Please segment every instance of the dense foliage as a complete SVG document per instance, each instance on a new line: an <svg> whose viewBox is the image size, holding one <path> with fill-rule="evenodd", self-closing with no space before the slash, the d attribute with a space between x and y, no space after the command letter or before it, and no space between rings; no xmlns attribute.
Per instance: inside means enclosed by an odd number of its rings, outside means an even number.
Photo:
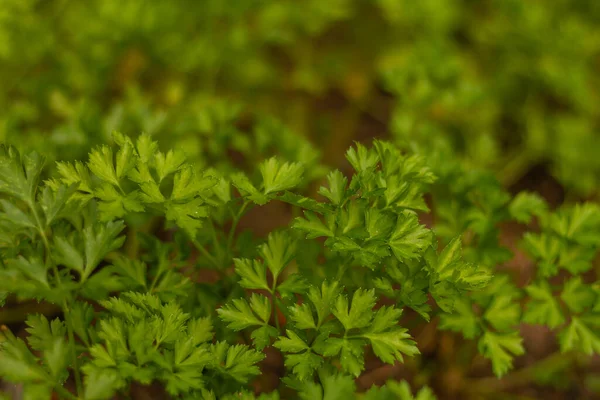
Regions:
<svg viewBox="0 0 600 400"><path fill-rule="evenodd" d="M0 12L0 75L6 83L0 97L0 264L0 379L7 398L80 400L147 397L188 399L363 399L506 398L521 388L536 398L560 391L569 399L600 392L593 355L600 354L600 285L597 262L600 243L598 96L600 44L600 7L596 1L426 0L236 1L235 6L222 0L153 2L4 0Z"/></svg>
<svg viewBox="0 0 600 400"><path fill-rule="evenodd" d="M83 1L4 0L0 16L0 73L6 83L0 96L0 139L43 150L45 154L62 159L84 158L91 146L107 142L112 131L143 132L167 138L165 142L185 145L191 157L203 159L213 154L215 142L233 141L236 148L247 146L237 133L245 130L252 119L276 116L298 133L311 137L329 151L343 152L353 138L364 135L364 130L389 131L396 137L436 147L436 151L453 151L469 163L494 168L504 183L514 183L533 166L547 163L551 172L569 189L585 195L595 192L600 177L598 122L599 81L597 72L600 43L600 7L596 0L523 1L519 0L371 0L291 1L237 0L235 6L220 0L177 0L164 2L97 0Z"/></svg>
<svg viewBox="0 0 600 400"><path fill-rule="evenodd" d="M25 383L26 394L32 398L53 390L65 397L74 398L62 385L70 376L84 399L108 398L135 382L146 384L159 380L170 395L185 398L222 398L236 393L258 375L264 349L271 346L283 354L286 372L280 385L303 396L328 390L329 380L343 380L353 394L352 378L364 373L368 353L390 365L419 354L418 344L400 321L403 311L416 311L410 322L430 323L433 314L439 319L439 329L455 331L476 342L479 353L490 360L494 374L500 377L512 369L514 357L525 353L518 329L520 321L548 326L558 332L560 351L587 354L600 353L600 338L596 333L600 312L600 291L582 275L590 270L600 243L600 209L592 203L550 211L540 196L524 192L512 199L489 177L475 176L475 186L464 184L464 193L447 197L446 185L461 186L459 181L443 182L419 155L405 153L389 142L375 141L370 148L358 144L345 154L354 171L348 178L338 170L330 171L317 199L303 196L307 165L269 157L248 174L239 171L224 175L212 170L200 170L187 162L181 151L162 152L147 134L135 139L115 133L116 148L104 145L91 151L87 162L58 162L56 178L41 182L44 158L35 153L21 155L14 147L4 146L0 159L2 250L0 294L55 303L63 312L64 320L32 314L27 317L28 345L7 331L1 354L0 372L7 380ZM538 265L535 279L522 289L493 267L510 258L510 252L498 245L496 224L511 218L527 224L535 216L540 228L523 235L523 248ZM274 230L264 239L235 234L238 221L253 207L265 208L269 202L285 202L300 214L289 228ZM418 214L429 211L424 195L429 191L439 212L439 231L420 224ZM393 383L387 389L373 390L364 395L387 399L387 391L405 390ZM461 233L469 236L467 253L462 251ZM560 283L551 280L564 270ZM461 198L459 206L447 206Z"/></svg>

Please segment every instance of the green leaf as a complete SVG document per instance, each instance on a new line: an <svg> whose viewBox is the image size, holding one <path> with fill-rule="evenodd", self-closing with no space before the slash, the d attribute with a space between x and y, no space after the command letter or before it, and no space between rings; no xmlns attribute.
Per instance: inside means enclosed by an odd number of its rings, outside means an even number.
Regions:
<svg viewBox="0 0 600 400"><path fill-rule="evenodd" d="M376 356L386 363L393 364L397 361L403 361L403 354L413 356L420 353L414 341L404 328L397 326L402 311L394 308L384 306L377 311L366 332L361 336L369 340Z"/></svg>
<svg viewBox="0 0 600 400"><path fill-rule="evenodd" d="M497 331L507 331L517 326L520 321L521 312L521 308L519 303L513 301L512 297L509 295L505 295L499 294L493 298L492 302L488 306L484 313L484 319L488 321Z"/></svg>
<svg viewBox="0 0 600 400"><path fill-rule="evenodd" d="M279 333L278 329L269 325L265 325L255 330L251 334L251 338L256 349L262 351L265 347L269 346L271 342L271 338L278 337Z"/></svg>
<svg viewBox="0 0 600 400"><path fill-rule="evenodd" d="M365 341L355 339L351 340L342 338L331 338L326 341L326 350L323 355L330 357L331 356L335 356L339 354L340 363L343 371L357 377L361 374L364 369L364 353Z"/></svg>
<svg viewBox="0 0 600 400"><path fill-rule="evenodd" d="M296 249L296 244L287 233L279 232L271 232L267 238L267 242L259 247L259 253L264 259L275 280L276 280L282 270L291 262L295 255Z"/></svg>
<svg viewBox="0 0 600 400"><path fill-rule="evenodd" d="M330 315L330 311L334 301L338 296L341 290L337 281L331 282L324 281L322 284L320 289L314 286L309 289L308 297L313 304L316 310L318 319L317 324L319 327L324 323L326 318Z"/></svg>
<svg viewBox="0 0 600 400"><path fill-rule="evenodd" d="M547 278L556 275L558 272L558 267L557 260L563 250L563 245L559 239L555 236L542 233L543 234L535 234L528 232L523 235L523 247L533 258L541 261L538 265L538 277Z"/></svg>
<svg viewBox="0 0 600 400"><path fill-rule="evenodd" d="M165 197L160 190L159 185L152 179L140 183L140 189L144 192L140 195L140 199L146 203L162 203L166 201Z"/></svg>
<svg viewBox="0 0 600 400"><path fill-rule="evenodd" d="M250 298L250 305L253 311L260 317L263 322L268 322L271 315L271 301L265 296L253 293Z"/></svg>
<svg viewBox="0 0 600 400"><path fill-rule="evenodd" d="M0 143L0 192L21 200L31 205L35 203L35 195L39 182L39 178L44 165L45 159L36 153L21 156L15 148Z"/></svg>
<svg viewBox="0 0 600 400"><path fill-rule="evenodd" d="M57 219L64 216L62 212L69 208L66 203L71 199L77 188L77 184L73 184L68 186L62 185L58 185L57 190L52 190L50 187L46 186L42 192L42 195L40 199L40 204L46 218L46 225L49 226Z"/></svg>
<svg viewBox="0 0 600 400"><path fill-rule="evenodd" d="M73 331L85 344L89 345L91 341L90 331L92 328L92 322L95 316L93 308L89 303L81 302L75 302L71 307L70 312L71 322L73 326Z"/></svg>
<svg viewBox="0 0 600 400"><path fill-rule="evenodd" d="M355 170L357 172L360 174L370 173L374 170L379 162L379 157L377 153L374 149L368 149L360 143L356 143L356 149L353 147L348 150L346 154L347 159Z"/></svg>
<svg viewBox="0 0 600 400"><path fill-rule="evenodd" d="M299 395L302 400L346 400L354 398L356 389L354 379L349 376L340 374L321 377L320 380L321 384L311 382L307 382L299 391Z"/></svg>
<svg viewBox="0 0 600 400"><path fill-rule="evenodd" d="M122 178L135 166L136 162L136 158L135 149L133 144L129 137L127 137L120 133L114 132L112 135L114 141L118 144L119 148L116 155L116 176L117 180Z"/></svg>
<svg viewBox="0 0 600 400"><path fill-rule="evenodd" d="M92 173L102 180L107 182L117 187L121 187L114 167L113 152L109 146L103 145L91 151L89 156L88 167Z"/></svg>
<svg viewBox="0 0 600 400"><path fill-rule="evenodd" d="M351 233L354 230L363 226L364 226L364 205L362 202L350 200L347 203L346 207L340 210L339 221L339 227L344 235Z"/></svg>
<svg viewBox="0 0 600 400"><path fill-rule="evenodd" d="M494 373L497 377L500 377L510 370L513 364L512 361L514 356L522 355L525 351L522 345L522 339L517 333L499 334L486 331L478 343L479 352L492 361L492 365Z"/></svg>
<svg viewBox="0 0 600 400"><path fill-rule="evenodd" d="M550 287L546 281L541 281L540 283L530 285L525 288L531 300L526 307L523 318L525 322L529 323L546 325L551 328L555 328L562 324L565 320L559 304Z"/></svg>
<svg viewBox="0 0 600 400"><path fill-rule="evenodd" d="M467 298L460 298L454 304L454 309L449 313L444 313L440 315L440 323L439 328L456 332L460 332L467 339L473 339L480 334L479 320L473 309L472 303Z"/></svg>
<svg viewBox="0 0 600 400"><path fill-rule="evenodd" d="M115 393L119 387L119 382L116 373L109 372L112 370L107 370L105 371L94 371L86 376L84 384L84 400L107 400L113 398Z"/></svg>
<svg viewBox="0 0 600 400"><path fill-rule="evenodd" d="M85 199L89 199L91 197L90 193L92 193L92 183L89 171L83 163L79 161L75 161L74 163L62 162L57 162L56 166L61 178L62 183L68 186L76 186L79 196ZM59 184L53 184L54 191L59 189Z"/></svg>
<svg viewBox="0 0 600 400"><path fill-rule="evenodd" d="M264 193L265 195L290 189L299 185L302 181L304 170L303 164L297 163L292 163L286 162L282 164L277 158L273 157L262 162L259 167L263 180Z"/></svg>
<svg viewBox="0 0 600 400"><path fill-rule="evenodd" d="M53 345L56 339L64 339L66 332L66 328L63 322L58 319L55 319L50 323L44 315L38 314L28 315L26 322L28 328L26 329L29 334L28 341L29 345L34 349L40 351L48 349L48 346Z"/></svg>
<svg viewBox="0 0 600 400"><path fill-rule="evenodd" d="M241 277L239 284L243 287L249 289L262 289L270 291L266 275L266 268L263 263L257 260L241 259L234 259L235 268L236 274Z"/></svg>
<svg viewBox="0 0 600 400"><path fill-rule="evenodd" d="M23 400L27 400L48 399L52 398L53 394L53 386L49 383L35 383L31 382L23 386L23 390L20 398Z"/></svg>
<svg viewBox="0 0 600 400"><path fill-rule="evenodd" d="M512 217L518 221L527 224L531 222L532 216L543 216L547 209L547 205L543 198L534 193L526 192L520 192L511 202L509 206L509 211Z"/></svg>
<svg viewBox="0 0 600 400"><path fill-rule="evenodd" d="M204 202L201 198L196 198L185 203L175 203L171 202L167 203L166 208L165 216L168 220L173 221L193 238L196 236L197 231L201 228L203 223L202 219L208 216L208 210Z"/></svg>
<svg viewBox="0 0 600 400"><path fill-rule="evenodd" d="M152 141L150 134L144 133L139 136L136 142L137 153L138 153L141 162L145 164L150 164L153 160L158 151L158 145L156 141Z"/></svg>
<svg viewBox="0 0 600 400"><path fill-rule="evenodd" d="M229 376L235 380L242 383L247 383L250 378L259 374L260 370L256 364L264 359L264 354L242 345L235 345L231 346L224 342L218 342L211 346L211 351L214 356L212 367L220 372Z"/></svg>
<svg viewBox="0 0 600 400"><path fill-rule="evenodd" d="M10 261L10 265L21 272L26 276L42 286L46 288L49 288L47 277L47 269L41 260L35 258L27 259L20 255L19 257Z"/></svg>
<svg viewBox="0 0 600 400"><path fill-rule="evenodd" d="M380 210L375 208L371 208L365 212L365 223L367 231L369 234L370 239L382 239L387 238L390 234L394 226L393 214L386 212Z"/></svg>
<svg viewBox="0 0 600 400"><path fill-rule="evenodd" d="M240 173L233 174L230 178L233 185L237 188L241 195L259 205L265 205L270 199L257 189L252 184L246 175L240 172Z"/></svg>
<svg viewBox="0 0 600 400"><path fill-rule="evenodd" d="M181 201L186 200L198 195L205 196L209 190L215 186L218 180L209 175L198 176L191 166L185 166L175 174L173 188L171 196L171 200Z"/></svg>
<svg viewBox="0 0 600 400"><path fill-rule="evenodd" d="M333 237L334 233L331 228L327 226L320 220L318 216L313 213L309 211L304 211L305 219L300 217L296 218L292 226L293 228L302 230L307 234L306 238L311 239L325 236L326 237Z"/></svg>
<svg viewBox="0 0 600 400"><path fill-rule="evenodd" d="M292 298L295 294L304 293L308 286L307 282L305 280L301 275L297 273L293 273L286 276L284 281L278 284L276 291L284 298Z"/></svg>
<svg viewBox="0 0 600 400"><path fill-rule="evenodd" d="M227 394L223 396L219 397L219 399L226 400L280 400L279 392L275 390L269 393L262 393L258 395L246 390L242 390L234 393ZM201 400L217 400L217 397L211 392L207 393L207 392L203 390Z"/></svg>
<svg viewBox="0 0 600 400"><path fill-rule="evenodd" d="M368 290L358 289L353 296L350 308L348 308L348 301L346 297L342 295L338 297L332 310L332 312L340 321L346 330L366 327L370 322L374 312L372 310L375 304L376 300L374 289Z"/></svg>
<svg viewBox="0 0 600 400"><path fill-rule="evenodd" d="M287 337L283 336L279 337L278 340L274 343L274 347L275 347L286 353L297 353L311 349L295 332L290 330L286 330Z"/></svg>
<svg viewBox="0 0 600 400"><path fill-rule="evenodd" d="M563 291L560 296L561 298L573 313L580 313L587 309L591 308L594 304L596 300L596 294L592 287L583 283L582 278L578 276L570 279L565 283Z"/></svg>
<svg viewBox="0 0 600 400"><path fill-rule="evenodd" d="M456 237L446 246L440 254L435 268L440 277L444 278L453 275L456 263L461 261L462 249L460 237Z"/></svg>
<svg viewBox="0 0 600 400"><path fill-rule="evenodd" d="M550 228L561 236L582 245L596 245L600 240L600 208L597 204L591 203L584 203L582 204L576 204L573 208L569 208L561 210L552 216L550 223Z"/></svg>
<svg viewBox="0 0 600 400"><path fill-rule="evenodd" d="M391 380L381 387L374 386L366 393L362 400L390 400L394 399L403 400L436 400L436 397L433 392L429 387L424 387L418 392L416 396L413 396L410 386L405 380L400 382Z"/></svg>
<svg viewBox="0 0 600 400"><path fill-rule="evenodd" d="M212 341L213 335L213 327L212 322L210 317L206 317L204 318L199 318L193 319L189 322L188 327L188 334L190 335L193 342L196 345L207 342Z"/></svg>
<svg viewBox="0 0 600 400"><path fill-rule="evenodd" d="M123 230L125 224L121 221L116 221L103 224L98 224L89 226L83 230L83 234L85 253L85 265L81 280L85 281L106 255L122 246L125 240L125 236L118 237L119 233Z"/></svg>
<svg viewBox="0 0 600 400"><path fill-rule="evenodd" d="M165 154L161 152L157 152L155 156L155 167L159 178L159 182L169 175L176 172L181 169L187 159L184 152L180 150L170 150Z"/></svg>
<svg viewBox="0 0 600 400"><path fill-rule="evenodd" d="M327 198L332 203L339 206L345 200L346 196L347 179L338 169L329 173L327 177L329 188L321 187L318 193Z"/></svg>
<svg viewBox="0 0 600 400"><path fill-rule="evenodd" d="M0 203L2 206L4 212L0 214L0 220L4 219L12 223L16 228L27 229L32 228L36 228L36 224L31 217L9 201L0 198Z"/></svg>
<svg viewBox="0 0 600 400"><path fill-rule="evenodd" d="M384 195L386 206L396 211L408 210L428 212L429 209L424 200L424 190L421 185L412 183L405 178L397 175L393 175L386 178Z"/></svg>
<svg viewBox="0 0 600 400"><path fill-rule="evenodd" d="M573 316L570 323L559 335L559 340L562 353L573 349L574 350L580 351L588 355L596 354L600 354L600 338L597 333L598 322L597 321L597 317L593 317L595 321L593 322L594 328L589 327L589 321L584 318Z"/></svg>
<svg viewBox="0 0 600 400"><path fill-rule="evenodd" d="M265 321L261 321L253 312L251 307L245 299L235 299L217 310L217 312L222 320L228 323L228 328L238 331L253 326L262 326Z"/></svg>
<svg viewBox="0 0 600 400"><path fill-rule="evenodd" d="M331 207L327 204L319 202L311 198L300 195L287 191L286 191L281 194L276 196L272 195L270 197L278 200L292 205L300 208L321 214L329 213L333 211Z"/></svg>
<svg viewBox="0 0 600 400"><path fill-rule="evenodd" d="M296 304L289 308L290 318L294 323L296 328L301 330L312 329L317 329L316 323L311 309L308 304L304 303L305 304Z"/></svg>
<svg viewBox="0 0 600 400"><path fill-rule="evenodd" d="M98 208L100 211L102 221L110 221L116 218L122 218L129 212L141 212L145 210L141 202L142 197L138 191L131 192L125 195L117 191L115 187L105 183L103 183L93 192L99 201Z"/></svg>
<svg viewBox="0 0 600 400"><path fill-rule="evenodd" d="M461 258L462 251L460 238L458 237L450 242L437 257L434 250L431 247L426 254L426 259L430 274L431 285L430 288L431 294L441 308L446 312L451 312L457 299L466 292L483 289L488 284L492 277L488 271L478 266L466 262Z"/></svg>
<svg viewBox="0 0 600 400"><path fill-rule="evenodd" d="M22 340L13 336L11 332L6 332L7 341L0 343L0 376L12 382L32 382L47 381L48 377L36 359L26 345Z"/></svg>
<svg viewBox="0 0 600 400"><path fill-rule="evenodd" d="M58 381L62 380L61 378L66 371L68 356L68 347L66 341L62 338L54 338L53 340L45 345L45 349L43 353L44 360L53 378Z"/></svg>
<svg viewBox="0 0 600 400"><path fill-rule="evenodd" d="M491 275L484 269L466 262L462 260L461 255L462 254L460 237L456 237L444 249L438 259L436 270L440 279L446 279L450 280L461 290L469 290L482 289L491 280Z"/></svg>
<svg viewBox="0 0 600 400"><path fill-rule="evenodd" d="M593 264L592 264L597 252L597 248L578 245L569 244L561 251L559 258L559 266L573 275L578 275L587 272L592 268Z"/></svg>
<svg viewBox="0 0 600 400"><path fill-rule="evenodd" d="M293 373L297 376L300 381L306 381L312 378L316 370L322 366L324 361L322 357L309 351L298 354L286 354L284 363L287 368L292 370Z"/></svg>
<svg viewBox="0 0 600 400"><path fill-rule="evenodd" d="M80 273L84 273L84 265L85 263L84 258L77 248L69 239L59 236L54 236L54 247L55 251L52 256L58 264L66 266Z"/></svg>
<svg viewBox="0 0 600 400"><path fill-rule="evenodd" d="M204 170L204 177L211 178L215 184L211 188L210 192L223 204L225 204L231 201L231 186L230 181L224 178L223 174L213 168L208 169Z"/></svg>
<svg viewBox="0 0 600 400"><path fill-rule="evenodd" d="M398 217L396 226L389 240L389 244L398 260L403 261L420 258L425 248L431 245L432 236L430 231L420 224L417 217L413 212L407 211L403 211Z"/></svg>

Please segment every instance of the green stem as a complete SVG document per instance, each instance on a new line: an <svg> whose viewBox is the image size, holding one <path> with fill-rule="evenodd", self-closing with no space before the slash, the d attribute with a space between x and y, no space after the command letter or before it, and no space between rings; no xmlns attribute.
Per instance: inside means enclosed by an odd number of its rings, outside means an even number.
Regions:
<svg viewBox="0 0 600 400"><path fill-rule="evenodd" d="M547 357L519 370L513 372L499 379L494 377L488 377L471 381L466 386L470 393L488 393L506 390L523 385L529 384L537 371L547 369L559 363L570 363L574 361L576 354L572 353L565 354L560 352L556 352Z"/></svg>
<svg viewBox="0 0 600 400"><path fill-rule="evenodd" d="M214 225L211 219L209 218L209 222L211 230L213 245L216 254L216 258L221 266L225 264L227 260L224 260L224 255L221 250L217 236L217 233Z"/></svg>
<svg viewBox="0 0 600 400"><path fill-rule="evenodd" d="M216 269L220 269L220 265L216 258L209 253L196 239L193 239L192 242L195 246L202 254Z"/></svg>
<svg viewBox="0 0 600 400"><path fill-rule="evenodd" d="M82 387L82 382L80 372L78 366L78 362L75 345L74 331L72 321L67 303L65 299L63 304L65 321L66 323L69 342L70 346L70 350L73 366L74 376L75 374L76 391L78 395L83 392Z"/></svg>
<svg viewBox="0 0 600 400"><path fill-rule="evenodd" d="M341 281L343 279L344 275L348 269L349 267L351 258L349 257L348 257L344 259L340 268L338 268L338 272L336 278L337 281Z"/></svg>
<svg viewBox="0 0 600 400"><path fill-rule="evenodd" d="M139 249L139 241L137 237L135 229L130 228L126 234L127 240L123 249L127 256L132 259L136 259Z"/></svg>
<svg viewBox="0 0 600 400"><path fill-rule="evenodd" d="M58 394L64 398L71 400L77 400L80 398L79 397L74 395L63 387L59 385L56 385L55 388L56 393Z"/></svg>
<svg viewBox="0 0 600 400"><path fill-rule="evenodd" d="M63 310L59 307L51 303L43 303L32 302L30 303L23 303L8 307L0 308L0 324L7 324L21 322L25 320L29 314L38 313L48 317L57 315Z"/></svg>
<svg viewBox="0 0 600 400"><path fill-rule="evenodd" d="M276 299L276 292L277 280L278 276L274 275L273 276L273 284L271 290L272 303L273 313L275 321L275 324L278 331L281 332L281 329L279 321L277 304Z"/></svg>
<svg viewBox="0 0 600 400"><path fill-rule="evenodd" d="M498 174L500 180L503 186L507 187L517 182L538 159L538 155L529 150L521 150L510 156L503 164Z"/></svg>
<svg viewBox="0 0 600 400"><path fill-rule="evenodd" d="M279 321L278 313L278 309L275 301L273 301L273 310L275 322L276 329L280 332L281 332L281 329Z"/></svg>
<svg viewBox="0 0 600 400"><path fill-rule="evenodd" d="M159 270L154 277L151 284L150 289L146 288L147 292L151 293L153 292L156 285L157 284L160 277L163 273L163 271L161 270Z"/></svg>
<svg viewBox="0 0 600 400"><path fill-rule="evenodd" d="M39 233L42 239L44 245L45 251L45 260L46 266L49 262L50 252L50 247L48 239L45 230L38 212L33 202L27 202L28 206L31 210L33 214L37 227Z"/></svg>
<svg viewBox="0 0 600 400"><path fill-rule="evenodd" d="M43 225L34 203L30 202L29 201L28 205L30 209L31 209L35 219L37 227L43 242L45 250L44 262L47 271L49 269L50 259L50 247L48 239ZM62 283L58 269L57 265L52 262L52 268L59 287L62 287Z"/></svg>
<svg viewBox="0 0 600 400"><path fill-rule="evenodd" d="M69 345L73 364L72 368L74 372L77 394L79 395L82 391L82 385L80 373L78 366L72 322L70 316L70 310L66 299L64 299L62 305L64 318L67 328ZM46 270L51 262L50 247L48 239L43 225L34 203L30 202L28 205L32 211L39 231L43 241L45 249L45 264ZM52 263L52 268L57 281L58 288L62 290L62 281L58 267L55 263ZM65 392L69 393L65 388ZM77 398L74 395L73 398Z"/></svg>
<svg viewBox="0 0 600 400"><path fill-rule="evenodd" d="M245 210L251 202L248 200L246 200L238 212L234 217L232 221L232 225L228 236L227 247L229 253L231 253L232 252L233 242L235 236L235 232L241 218Z"/></svg>

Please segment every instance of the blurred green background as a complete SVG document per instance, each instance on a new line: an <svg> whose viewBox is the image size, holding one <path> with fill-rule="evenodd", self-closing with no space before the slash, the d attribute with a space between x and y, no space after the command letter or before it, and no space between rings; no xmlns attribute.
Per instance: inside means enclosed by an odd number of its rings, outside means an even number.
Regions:
<svg viewBox="0 0 600 400"><path fill-rule="evenodd" d="M144 131L157 137L163 147L182 147L201 165L217 165L237 151L249 155L268 147L277 152L294 152L296 158L313 158L319 149L329 164L341 164L345 148L354 141L386 136L437 157L441 154L460 159L467 166L491 168L506 186L516 185L535 170L558 182L569 197L595 198L600 178L600 2L596 0L211 0L82 0L0 0L0 140L43 152L55 159L84 158L90 147L109 140L113 129L134 136ZM308 138L312 146L298 138Z"/></svg>

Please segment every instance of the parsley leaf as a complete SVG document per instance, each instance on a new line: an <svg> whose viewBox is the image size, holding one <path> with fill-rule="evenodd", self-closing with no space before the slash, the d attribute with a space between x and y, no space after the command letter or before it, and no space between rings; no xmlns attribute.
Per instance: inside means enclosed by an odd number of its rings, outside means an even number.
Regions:
<svg viewBox="0 0 600 400"><path fill-rule="evenodd" d="M522 345L522 339L516 334L499 334L486 331L478 343L479 351L486 357L491 359L494 373L499 377L505 374L512 366L513 355L522 355L525 351Z"/></svg>

